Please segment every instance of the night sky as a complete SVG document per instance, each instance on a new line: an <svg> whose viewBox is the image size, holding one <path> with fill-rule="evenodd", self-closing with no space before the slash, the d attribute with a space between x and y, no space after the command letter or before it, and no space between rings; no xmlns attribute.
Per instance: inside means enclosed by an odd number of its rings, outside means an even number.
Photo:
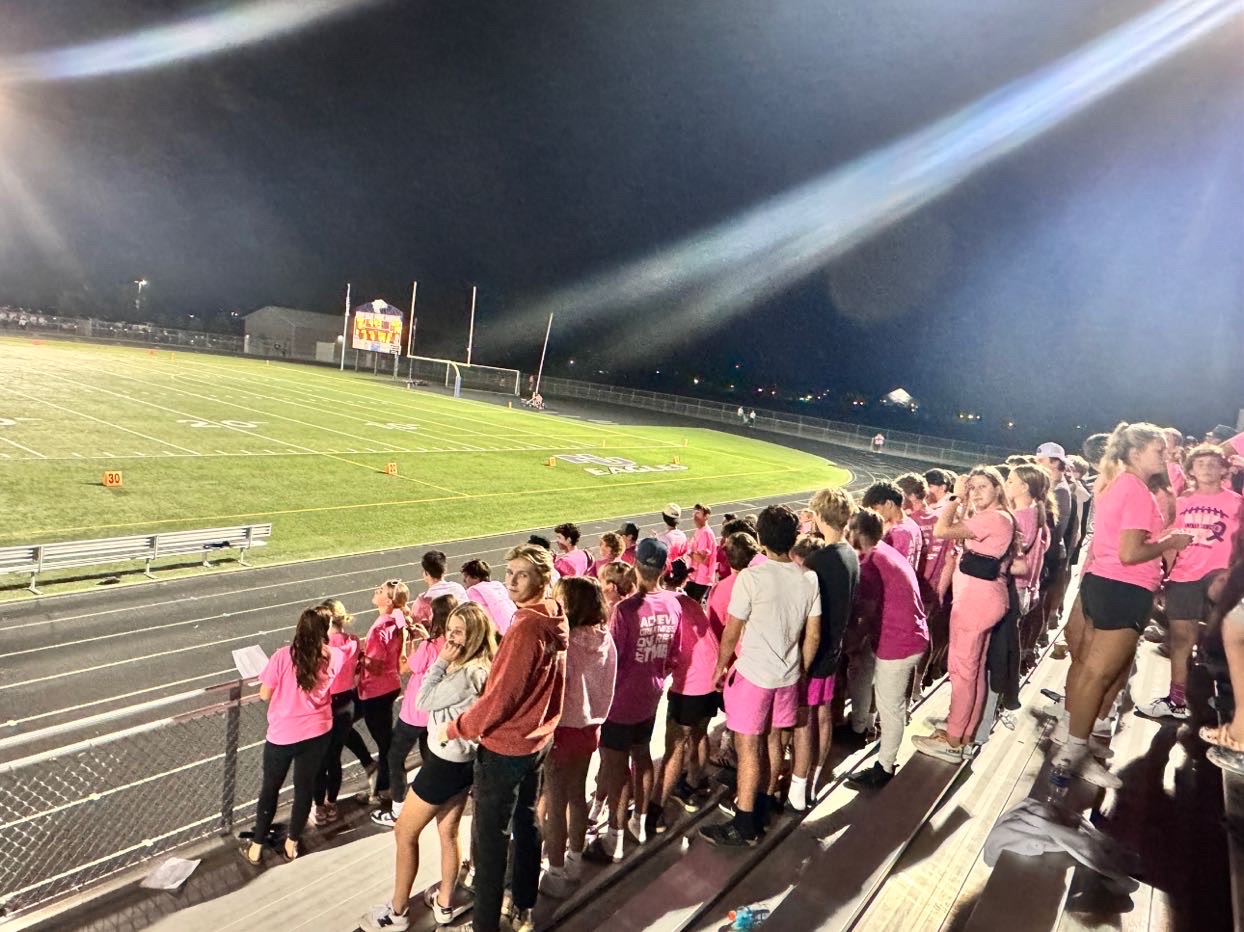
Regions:
<svg viewBox="0 0 1244 932"><path fill-rule="evenodd" d="M0 81L0 302L44 306L114 294L139 276L150 280L150 306L169 318L277 304L339 313L347 280L357 302L380 296L403 308L418 278L421 351L462 355L470 284L480 287L475 361L534 369L544 328L532 325L548 295L736 216L1046 66L1158 3L1132 0L1012 0L827 4L818 0L636 2L438 3L374 2L280 38L150 70L61 81ZM554 328L549 371L685 393L776 384L784 394L831 391L823 416L849 391L875 397L901 384L924 404L911 428L929 430L960 409L982 412L979 439L1007 442L1001 423L1013 417L1017 445L1053 435L1068 442L1120 419L1152 418L1198 432L1235 417L1244 397L1244 15L831 262L773 288L741 312L696 318L680 293L636 301L602 318L561 314ZM168 0L0 0L0 76L17 55L128 33L204 8Z"/></svg>

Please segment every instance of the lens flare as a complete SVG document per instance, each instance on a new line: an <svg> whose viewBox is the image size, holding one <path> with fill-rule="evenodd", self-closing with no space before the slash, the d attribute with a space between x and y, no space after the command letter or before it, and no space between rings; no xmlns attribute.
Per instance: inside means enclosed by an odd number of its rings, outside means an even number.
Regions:
<svg viewBox="0 0 1244 932"><path fill-rule="evenodd" d="M173 23L146 28L130 34L64 48L27 53L0 60L0 84L10 84L72 80L149 69L205 57L297 31L329 18L355 11L384 0L260 0L249 4L197 14Z"/></svg>
<svg viewBox="0 0 1244 932"><path fill-rule="evenodd" d="M514 332L537 332L550 311L575 326L589 325L601 317L644 307L678 310L679 332L686 339L822 268L835 257L951 190L965 179L1080 112L1244 11L1244 0L1173 0L1119 27L1039 71L1019 79L933 123L723 223L613 271L553 293L523 309ZM635 359L650 351L646 344L632 347Z"/></svg>

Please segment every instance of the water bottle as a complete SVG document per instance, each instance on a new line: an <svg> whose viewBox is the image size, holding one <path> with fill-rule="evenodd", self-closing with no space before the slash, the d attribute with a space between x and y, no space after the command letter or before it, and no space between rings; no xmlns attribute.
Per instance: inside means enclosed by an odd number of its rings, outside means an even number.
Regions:
<svg viewBox="0 0 1244 932"><path fill-rule="evenodd" d="M1074 820L1074 815L1068 807L1068 799L1072 775L1071 770L1064 765L1056 763L1051 766L1048 777L1043 801L1057 821L1069 824Z"/></svg>
<svg viewBox="0 0 1244 932"><path fill-rule="evenodd" d="M743 906L728 912L727 916L731 923L729 930L749 930L755 928L764 922L769 916L771 911L767 908L756 906Z"/></svg>

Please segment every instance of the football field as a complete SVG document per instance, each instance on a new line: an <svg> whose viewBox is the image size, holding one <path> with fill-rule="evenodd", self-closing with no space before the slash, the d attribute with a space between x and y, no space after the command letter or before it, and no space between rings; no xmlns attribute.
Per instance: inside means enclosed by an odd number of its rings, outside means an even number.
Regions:
<svg viewBox="0 0 1244 932"><path fill-rule="evenodd" d="M684 505L798 491L848 482L851 474L819 457L754 439L701 428L634 426L578 419L406 387L404 382L313 366L171 351L0 338L0 460L7 517L0 544L25 544L271 521L274 532L268 546L253 552L250 562L267 563L350 553L650 511L671 500ZM104 471L121 471L121 487L104 487ZM10 591L23 583L6 576L0 584Z"/></svg>

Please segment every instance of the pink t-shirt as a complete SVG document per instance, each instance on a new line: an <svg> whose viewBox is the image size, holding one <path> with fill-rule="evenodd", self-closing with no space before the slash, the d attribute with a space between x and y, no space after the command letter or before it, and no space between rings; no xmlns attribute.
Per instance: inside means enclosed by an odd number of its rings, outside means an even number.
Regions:
<svg viewBox="0 0 1244 932"><path fill-rule="evenodd" d="M364 655L367 661L360 673L358 691L359 700L368 699L399 691L401 687L399 667L405 621L401 612L396 610L391 614L381 615L369 630L364 647Z"/></svg>
<svg viewBox="0 0 1244 932"><path fill-rule="evenodd" d="M607 720L620 724L633 724L643 722L655 716L667 676L678 652L678 635L683 609L677 595L672 592L661 590L643 594L637 593L615 604L609 627L617 648L617 669L615 693Z"/></svg>
<svg viewBox="0 0 1244 932"><path fill-rule="evenodd" d="M284 646L271 656L259 678L260 682L272 690L267 712L267 742L278 745L289 745L320 736L331 730L332 716L330 687L344 660L338 649L330 647L327 668L321 670L312 689L306 692L299 687L289 646Z"/></svg>
<svg viewBox="0 0 1244 932"><path fill-rule="evenodd" d="M1156 540L1162 531L1163 523L1157 500L1142 480L1133 473L1123 472L1107 489L1096 496L1094 525L1092 575L1134 585L1153 591L1157 590L1162 574L1162 562L1158 557L1138 564L1124 565L1119 558L1119 546L1122 533L1126 530L1145 530L1149 542Z"/></svg>
<svg viewBox="0 0 1244 932"><path fill-rule="evenodd" d="M883 541L876 546L860 564L860 576L857 590L859 599L878 603L880 607L880 632L875 654L879 660L901 660L923 652L929 643L926 616L915 571L903 554Z"/></svg>
<svg viewBox="0 0 1244 932"><path fill-rule="evenodd" d="M923 545L922 530L915 520L905 514L902 521L888 530L885 534L883 540L901 554L908 560L914 570L920 568Z"/></svg>
<svg viewBox="0 0 1244 932"><path fill-rule="evenodd" d="M360 643L358 637L340 632L332 632L329 639L330 646L337 649L341 654L342 662L338 671L331 684L330 693L335 696L355 688L357 673Z"/></svg>
<svg viewBox="0 0 1244 932"><path fill-rule="evenodd" d="M657 534L657 538L666 543L668 551L667 565L678 559L685 557L688 551L687 537L683 531L677 528L673 528Z"/></svg>
<svg viewBox="0 0 1244 932"><path fill-rule="evenodd" d="M1183 494L1187 487L1187 481L1185 472L1181 465L1172 461L1168 461L1167 466L1167 472L1173 494L1177 497Z"/></svg>
<svg viewBox="0 0 1244 932"><path fill-rule="evenodd" d="M716 560L717 544L715 536L710 527L706 526L696 530L689 549L689 553L704 552L706 556L704 562L699 564L692 563L691 581L701 585L708 585L712 584Z"/></svg>
<svg viewBox="0 0 1244 932"><path fill-rule="evenodd" d="M1177 500L1175 527L1192 531L1195 535L1191 544L1178 555L1169 577L1174 582L1196 582L1211 572L1224 569L1229 565L1233 538L1239 526L1241 501L1241 496L1232 491L1220 490L1209 493L1194 492Z"/></svg>
<svg viewBox="0 0 1244 932"><path fill-rule="evenodd" d="M1013 515L1020 538L1020 549L1027 568L1023 574L1015 575L1016 586L1019 590L1038 591L1043 559L1048 546L1048 528L1039 527L1039 517L1036 503L1014 511Z"/></svg>
<svg viewBox="0 0 1244 932"><path fill-rule="evenodd" d="M473 585L466 590L468 599L484 608L493 622L498 632L504 636L517 609L509 596L504 584L494 580L488 580Z"/></svg>
<svg viewBox="0 0 1244 932"><path fill-rule="evenodd" d="M1235 452L1238 455L1244 456L1244 431L1236 435L1226 442Z"/></svg>
<svg viewBox="0 0 1244 932"><path fill-rule="evenodd" d="M948 553L945 540L933 537L933 529L939 516L946 505L946 500L935 506L927 506L920 511L909 515L920 529L923 547L920 569L921 577L934 588L940 580Z"/></svg>
<svg viewBox="0 0 1244 932"><path fill-rule="evenodd" d="M452 595L461 603L469 600L466 591L462 585L453 581L443 579L436 582L414 600L408 607L408 612L415 621L426 622L430 620L432 616L431 602L436 598L445 595Z"/></svg>
<svg viewBox="0 0 1244 932"><path fill-rule="evenodd" d="M721 578L710 591L707 600L707 617L719 638L724 631L727 619L729 601L739 574L733 572L728 576Z"/></svg>
<svg viewBox="0 0 1244 932"><path fill-rule="evenodd" d="M442 638L421 641L412 649L407 659L407 665L410 671L399 714L400 719L410 725L424 728L428 726L429 713L416 707L417 698L427 672L435 662L446 641Z"/></svg>
<svg viewBox="0 0 1244 932"><path fill-rule="evenodd" d="M718 658L719 636L700 604L690 597L679 594L678 599L682 612L670 692L691 696L705 695L715 691L714 675Z"/></svg>
<svg viewBox="0 0 1244 932"><path fill-rule="evenodd" d="M586 575L592 562L590 555L585 551L577 548L561 554L554 561L555 568L562 577Z"/></svg>

